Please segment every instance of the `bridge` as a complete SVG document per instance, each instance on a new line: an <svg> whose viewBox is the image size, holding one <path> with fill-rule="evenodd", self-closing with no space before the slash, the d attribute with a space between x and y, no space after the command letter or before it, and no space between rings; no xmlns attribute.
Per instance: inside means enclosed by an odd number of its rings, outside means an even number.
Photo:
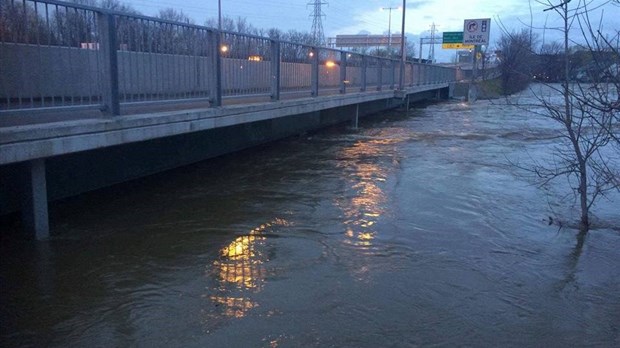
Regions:
<svg viewBox="0 0 620 348"><path fill-rule="evenodd" d="M21 211L24 229L40 240L49 238L48 201L111 185L299 133L343 122L357 122L359 117L429 98L447 98L456 79L456 69L434 65L381 57L272 39L58 1L3 2L0 16L0 95L0 216Z"/></svg>

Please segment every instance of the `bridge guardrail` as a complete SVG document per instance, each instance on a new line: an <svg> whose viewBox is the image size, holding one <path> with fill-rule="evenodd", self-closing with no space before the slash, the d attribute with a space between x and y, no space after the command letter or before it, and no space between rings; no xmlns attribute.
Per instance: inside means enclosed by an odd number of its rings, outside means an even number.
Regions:
<svg viewBox="0 0 620 348"><path fill-rule="evenodd" d="M284 96L301 97L379 90L452 81L456 80L456 69L407 61L401 74L401 61L322 47L316 47L239 33L222 31L212 28L52 0L7 0L0 3L0 114L25 109L90 107L99 108L109 114L120 115L120 104L161 102L175 100L208 101L211 106L220 106L228 98L251 97L278 100Z"/></svg>

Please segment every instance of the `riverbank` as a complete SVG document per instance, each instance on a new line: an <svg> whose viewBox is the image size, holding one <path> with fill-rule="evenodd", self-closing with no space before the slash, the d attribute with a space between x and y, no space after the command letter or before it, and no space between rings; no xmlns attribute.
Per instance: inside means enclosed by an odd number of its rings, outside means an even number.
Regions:
<svg viewBox="0 0 620 348"><path fill-rule="evenodd" d="M486 80L478 81L477 84L478 91L477 95L477 99L487 100L496 99L502 97L501 79L499 76L498 78ZM470 82L460 82L455 84L454 95L453 97L457 99L468 98L468 94L470 85Z"/></svg>

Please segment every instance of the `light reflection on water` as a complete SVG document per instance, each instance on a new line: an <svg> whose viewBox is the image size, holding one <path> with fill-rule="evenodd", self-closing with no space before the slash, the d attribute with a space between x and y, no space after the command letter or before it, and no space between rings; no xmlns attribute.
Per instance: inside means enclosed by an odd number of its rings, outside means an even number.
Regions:
<svg viewBox="0 0 620 348"><path fill-rule="evenodd" d="M216 271L220 285L217 290L217 294L208 296L211 301L223 308L222 314L228 317L243 318L248 311L260 305L251 299L251 295L262 290L266 276L266 263L270 261L263 250L265 245L265 232L277 226L289 226L289 222L281 218L276 218L271 221L263 224L253 229L246 235L239 236L227 246L221 248L220 258L205 268L208 276Z"/></svg>
<svg viewBox="0 0 620 348"><path fill-rule="evenodd" d="M393 167L398 165L398 159L390 153L405 138L391 133L389 129L382 129L371 138L362 138L356 141L352 145L344 147L338 155L340 159L339 166L345 174L350 186L351 193L337 199L335 203L343 211L345 218L344 223L347 227L345 234L347 238L344 242L367 249L373 246L372 241L377 237L377 232L373 227L385 212L386 195L382 188ZM393 158L392 163L383 163L386 155Z"/></svg>
<svg viewBox="0 0 620 348"><path fill-rule="evenodd" d="M77 198L53 207L52 224L61 235L42 245L2 242L0 269L0 346L152 346L157 347L322 346L617 346L620 341L620 234L610 226L620 219L615 195L603 201L596 220L602 222L587 237L578 238L575 230L546 223L551 213L570 221L571 202L541 192L506 163L506 158L541 158L557 133L545 120L524 118L522 112L498 102L477 104L445 103L415 110L407 117L397 113L366 123L358 130L332 129L197 165Z"/></svg>

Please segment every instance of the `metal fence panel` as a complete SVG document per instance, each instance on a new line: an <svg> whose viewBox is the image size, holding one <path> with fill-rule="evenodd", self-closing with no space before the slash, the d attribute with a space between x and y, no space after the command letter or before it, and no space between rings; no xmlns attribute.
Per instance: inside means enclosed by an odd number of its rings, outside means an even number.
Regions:
<svg viewBox="0 0 620 348"><path fill-rule="evenodd" d="M274 100L290 98L399 88L401 73L400 61L326 48L321 48L238 33L222 32L212 28L137 15L114 12L79 4L39 0L3 0L0 7L0 111L52 107L98 107L112 114L119 114L119 104L166 102L173 100L207 100L214 106L220 106L223 98L266 96ZM407 62L403 74L403 87L434 83L455 81L457 69Z"/></svg>
<svg viewBox="0 0 620 348"><path fill-rule="evenodd" d="M0 78L0 110L5 109L87 105L95 105L101 102L100 75L101 57L95 53L99 45L97 33L98 27L94 11L36 1L3 1L0 5L0 64L2 71Z"/></svg>

